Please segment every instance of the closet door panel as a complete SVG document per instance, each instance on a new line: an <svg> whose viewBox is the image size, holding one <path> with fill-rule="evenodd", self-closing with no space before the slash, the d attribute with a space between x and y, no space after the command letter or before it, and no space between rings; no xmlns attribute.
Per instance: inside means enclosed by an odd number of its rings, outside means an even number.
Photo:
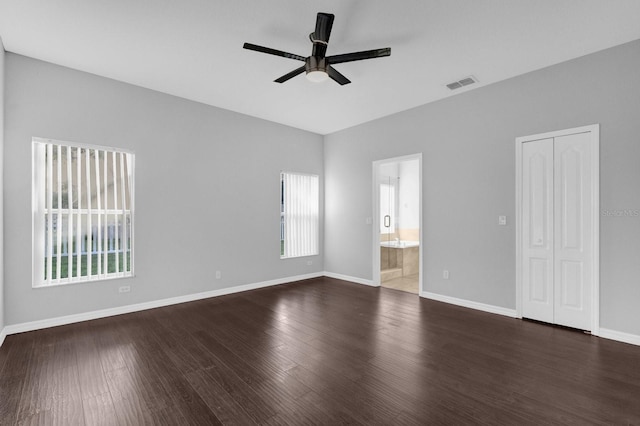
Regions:
<svg viewBox="0 0 640 426"><path fill-rule="evenodd" d="M555 323L567 326L588 330L590 326L591 287L592 283L590 259L592 255L591 237L592 227L591 206L592 202L590 136L588 132L554 138L554 203L555 207L554 222L555 235L554 240L554 262L556 266L554 273L554 311Z"/></svg>
<svg viewBox="0 0 640 426"><path fill-rule="evenodd" d="M528 142L523 144L522 167L523 190L522 195L522 214L523 238L522 257L523 307L523 316L529 318L552 323L554 318L553 251L554 247L553 240L553 173L554 159L553 138Z"/></svg>

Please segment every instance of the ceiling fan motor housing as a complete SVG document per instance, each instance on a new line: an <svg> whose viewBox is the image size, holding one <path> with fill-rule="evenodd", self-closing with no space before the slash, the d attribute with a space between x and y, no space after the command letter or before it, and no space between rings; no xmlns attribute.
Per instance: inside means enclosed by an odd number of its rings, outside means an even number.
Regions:
<svg viewBox="0 0 640 426"><path fill-rule="evenodd" d="M306 73L310 72L315 71L327 72L327 68L328 64L326 57L311 56L306 58L305 63L305 69Z"/></svg>

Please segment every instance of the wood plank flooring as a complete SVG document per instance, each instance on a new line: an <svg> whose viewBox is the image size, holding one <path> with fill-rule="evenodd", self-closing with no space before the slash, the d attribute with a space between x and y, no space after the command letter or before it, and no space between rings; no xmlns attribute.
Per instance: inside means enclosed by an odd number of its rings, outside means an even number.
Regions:
<svg viewBox="0 0 640 426"><path fill-rule="evenodd" d="M267 425L360 424L364 425L487 424L515 425L538 424L603 424L640 425L640 348L561 328L484 313L424 299L405 292L364 286L328 278L319 278L264 289L38 331L8 336L0 351L0 424L121 425L157 424L162 425Z"/></svg>

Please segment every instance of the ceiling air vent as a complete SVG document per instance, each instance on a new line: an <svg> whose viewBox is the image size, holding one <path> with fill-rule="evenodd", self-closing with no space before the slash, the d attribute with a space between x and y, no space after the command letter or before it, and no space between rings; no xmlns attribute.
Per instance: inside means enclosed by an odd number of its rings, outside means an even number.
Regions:
<svg viewBox="0 0 640 426"><path fill-rule="evenodd" d="M460 88L466 86L476 83L477 83L477 78L476 80L474 76L469 76L457 81L453 82L446 85L450 90L455 90Z"/></svg>

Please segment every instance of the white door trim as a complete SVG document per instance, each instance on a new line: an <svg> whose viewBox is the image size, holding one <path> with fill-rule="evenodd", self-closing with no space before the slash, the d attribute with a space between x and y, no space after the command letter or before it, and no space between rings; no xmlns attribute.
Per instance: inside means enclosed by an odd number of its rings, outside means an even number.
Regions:
<svg viewBox="0 0 640 426"><path fill-rule="evenodd" d="M598 124L516 138L516 151L515 155L516 165L516 314L517 318L522 318L522 300L523 296L522 287L522 251L521 247L522 241L522 224L521 220L522 214L522 147L523 143L542 139L555 138L580 133L590 133L592 164L592 212L593 218L592 227L593 251L591 264L593 281L591 299L592 304L591 315L591 334L599 336L600 328L599 322L600 304L599 297L600 293L599 270L599 219L600 215L599 198L599 124Z"/></svg>
<svg viewBox="0 0 640 426"><path fill-rule="evenodd" d="M424 291L423 280L423 248L424 244L423 217L423 202L422 183L423 179L422 162L422 153L402 156L374 161L372 163L372 266L373 264L372 282L373 286L381 286L380 261L380 226L378 222L380 215L380 196L379 192L380 166L384 164L418 159L419 170L418 174L419 178L418 186L419 190L419 236L420 240L419 251L419 295Z"/></svg>

